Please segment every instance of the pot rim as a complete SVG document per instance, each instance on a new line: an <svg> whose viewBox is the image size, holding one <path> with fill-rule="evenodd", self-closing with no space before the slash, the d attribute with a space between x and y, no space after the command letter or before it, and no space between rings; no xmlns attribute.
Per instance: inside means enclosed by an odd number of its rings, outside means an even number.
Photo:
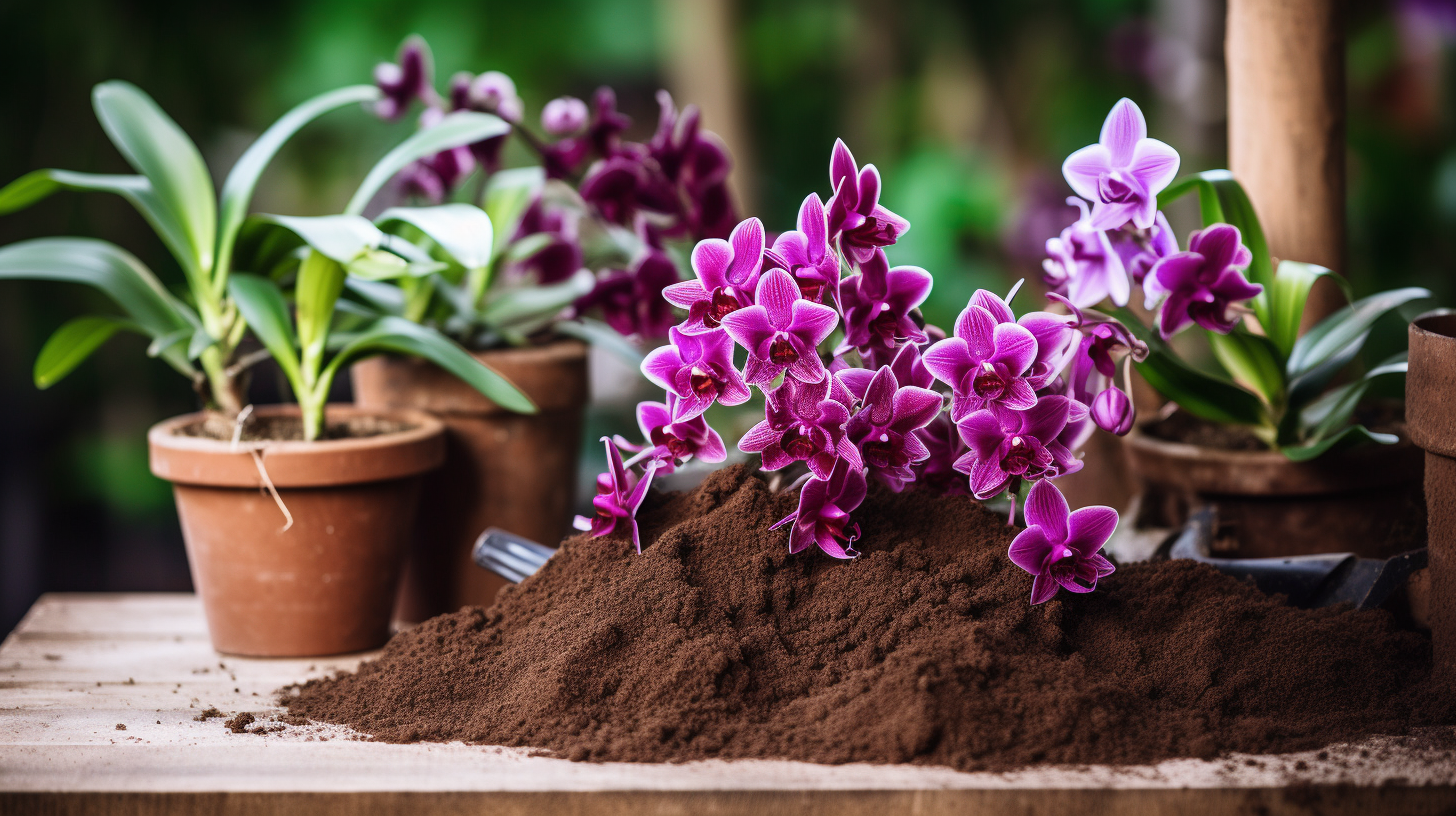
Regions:
<svg viewBox="0 0 1456 816"><path fill-rule="evenodd" d="M413 409L367 409L344 403L326 405L326 418L373 417L395 421L410 426L403 430L368 437L312 441L254 440L234 446L230 441L179 435L177 429L203 420L208 412L195 412L164 420L147 431L152 474L177 484L217 487L264 488L263 470L276 488L329 487L413 477L438 467L445 460L444 423L427 413ZM297 404L257 406L254 417L299 416Z"/></svg>

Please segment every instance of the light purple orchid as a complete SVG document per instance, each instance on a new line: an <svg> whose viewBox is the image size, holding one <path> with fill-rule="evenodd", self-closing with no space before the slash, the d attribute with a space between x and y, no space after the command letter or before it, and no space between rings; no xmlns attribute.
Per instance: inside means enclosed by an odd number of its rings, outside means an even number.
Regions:
<svg viewBox="0 0 1456 816"><path fill-rule="evenodd" d="M1156 216L1154 226L1149 230L1123 229L1108 233L1113 248L1120 258L1127 273L1135 284L1142 285L1147 273L1158 260L1179 251L1176 237L1163 213L1159 211Z"/></svg>
<svg viewBox="0 0 1456 816"><path fill-rule="evenodd" d="M469 99L472 109L495 114L508 122L519 123L524 113L524 103L517 93L514 81L507 75L498 71L487 71L474 79L469 89Z"/></svg>
<svg viewBox="0 0 1456 816"><path fill-rule="evenodd" d="M934 391L910 385L900 385L890 367L886 366L873 373L865 369L846 369L835 376L855 398L859 407L845 427L846 436L859 450L861 459L872 475L895 492L899 492L915 477L911 466L928 458L931 453L915 432L929 424L943 410L942 396Z"/></svg>
<svg viewBox="0 0 1456 816"><path fill-rule="evenodd" d="M689 334L674 326L669 331L669 344L655 349L647 355L640 367L645 377L679 399L679 418L684 419L699 415L716 401L729 406L741 404L749 399L751 392L733 363L733 340L721 329L699 334Z"/></svg>
<svg viewBox="0 0 1456 816"><path fill-rule="evenodd" d="M1157 262L1144 281L1144 289L1150 304L1162 301L1157 321L1160 334L1166 340L1191 323L1221 334L1230 333L1241 317L1233 305L1251 299L1262 292L1263 287L1249 282L1242 271L1253 259L1250 250L1242 245L1239 230L1230 224L1217 223L1190 235L1189 250L1170 255Z"/></svg>
<svg viewBox="0 0 1456 816"><path fill-rule="evenodd" d="M588 109L585 102L575 97L563 96L552 100L545 105L541 114L541 125L548 134L558 137L572 136L582 131L586 126L589 116Z"/></svg>
<svg viewBox="0 0 1456 816"><path fill-rule="evenodd" d="M1116 528L1119 514L1108 506L1089 506L1071 512L1065 498L1053 484L1043 481L1032 487L1026 501L1025 514L1028 527L1016 536L1009 548L1010 561L1034 576L1030 601L1032 605L1042 604L1055 596L1059 588L1075 593L1088 593L1094 590L1099 579L1114 572L1115 566L1099 553Z"/></svg>
<svg viewBox="0 0 1456 816"><path fill-rule="evenodd" d="M1146 121L1138 106L1125 97L1114 106L1104 122L1098 143L1081 149L1070 155L1063 164L1063 175L1076 194L1094 202L1090 218L1091 227L1098 230L1117 229L1130 221L1140 230L1154 226L1158 195L1176 176L1180 161L1177 152L1167 144L1147 137Z"/></svg>
<svg viewBox="0 0 1456 816"><path fill-rule="evenodd" d="M970 476L971 492L980 500L997 495L1015 479L1030 481L1056 477L1078 471L1083 464L1057 438L1070 422L1080 421L1087 416L1087 407L1062 395L1042 396L1029 410L998 414L988 410L977 411L956 424L969 450L956 462L955 469Z"/></svg>
<svg viewBox="0 0 1456 816"><path fill-rule="evenodd" d="M669 392L666 403L647 401L639 403L637 410L638 423L643 435L653 446L652 456L660 462L663 472L671 473L677 465L695 457L706 463L717 463L726 460L727 450L719 434L709 426L701 413L685 417L680 409L680 400Z"/></svg>
<svg viewBox="0 0 1456 816"><path fill-rule="evenodd" d="M857 468L863 465L857 448L845 435L845 426L850 417L849 404L853 398L834 377L826 377L819 382L806 384L787 377L782 385L767 395L764 419L748 431L737 445L742 452L761 454L762 468L767 471L777 470L797 461L803 461L818 477L827 479L838 460L848 460Z"/></svg>
<svg viewBox="0 0 1456 816"><path fill-rule="evenodd" d="M929 297L933 281L931 275L922 268L911 266L889 267L884 252L876 247L860 265L859 272L843 280L841 295L845 325L845 344L859 349L862 353L874 348L884 351L893 350L900 342L923 343L929 338L910 314Z"/></svg>
<svg viewBox="0 0 1456 816"><path fill-rule="evenodd" d="M818 382L828 375L816 348L832 332L838 322L838 314L833 308L803 298L798 286L787 272L775 268L760 277L753 305L730 312L722 318L722 324L735 341L749 351L744 377L748 383L763 386L783 373L804 383Z"/></svg>
<svg viewBox="0 0 1456 816"><path fill-rule="evenodd" d="M837 461L832 472L827 478L811 477L801 489L798 507L795 512L773 525L772 530L787 524L792 524L790 535L790 553L799 553L814 545L830 556L841 559L851 559L859 554L851 547L859 535L858 525L850 522L850 515L863 501L867 493L867 481L862 469L842 459Z"/></svg>
<svg viewBox="0 0 1456 816"><path fill-rule="evenodd" d="M910 227L909 222L878 204L881 182L878 170L872 164L860 169L843 140L836 140L831 157L830 180L834 193L828 205L828 232L831 240L837 236L844 254L854 263L861 263L868 259L874 249L894 244Z"/></svg>
<svg viewBox="0 0 1456 816"><path fill-rule="evenodd" d="M597 493L592 502L597 514L593 518L577 516L574 522L576 529L590 532L596 537L612 534L620 524L626 527L637 552L641 552L639 531L635 516L646 495L658 466L657 462L649 462L643 475L638 479L625 466L620 453L610 438L603 437L609 465L609 471L599 475L597 481Z"/></svg>
<svg viewBox="0 0 1456 816"><path fill-rule="evenodd" d="M1061 232L1060 236L1048 239L1046 243L1047 258L1043 260L1044 279L1051 291L1064 295L1078 307L1088 308L1109 297L1117 306L1125 306L1129 300L1130 285L1122 257L1116 252L1106 231L1092 227L1085 200L1071 197L1066 200L1080 209L1081 217Z"/></svg>
<svg viewBox="0 0 1456 816"><path fill-rule="evenodd" d="M691 255L691 265L698 279L686 281L668 287L662 292L669 302L689 311L688 319L680 326L685 333L701 333L717 329L729 314L754 304L754 294L759 281L765 243L763 224L756 218L750 218L736 225L728 240L706 238L695 246Z"/></svg>
<svg viewBox="0 0 1456 816"><path fill-rule="evenodd" d="M840 273L840 259L831 246L825 209L817 193L811 193L802 203L798 213L797 228L780 234L767 256L770 262L792 274L805 297L816 302L834 304L839 303Z"/></svg>
<svg viewBox="0 0 1456 816"><path fill-rule="evenodd" d="M398 120L416 99L431 103L435 94L432 84L433 65L430 50L424 40L416 36L411 36L402 43L395 63L381 63L376 66L374 73L375 84L379 87L383 97L375 104L375 113L386 120Z"/></svg>
<svg viewBox="0 0 1456 816"><path fill-rule="evenodd" d="M925 366L936 377L952 387L952 419L957 422L976 411L989 409L1002 414L1029 409L1037 403L1036 390L1046 384L1030 379L1039 350L1037 338L1029 329L1016 323L1004 302L984 290L979 290L957 320L952 336L932 345L924 355Z"/></svg>

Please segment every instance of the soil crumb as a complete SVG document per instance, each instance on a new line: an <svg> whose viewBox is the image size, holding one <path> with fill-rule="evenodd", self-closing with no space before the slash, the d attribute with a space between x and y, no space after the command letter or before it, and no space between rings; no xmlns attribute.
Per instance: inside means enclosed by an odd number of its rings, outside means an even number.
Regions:
<svg viewBox="0 0 1456 816"><path fill-rule="evenodd" d="M320 435L322 439L358 439L403 432L416 426L377 417L357 416L341 421L327 421ZM244 422L239 441L303 441L303 422L298 417L278 416L251 416ZM176 435L228 441L233 439L235 431L235 420L220 414L209 414L201 420L176 429Z"/></svg>
<svg viewBox="0 0 1456 816"><path fill-rule="evenodd" d="M224 723L234 734L245 733L248 726L255 722L255 715L248 712L243 712L236 715Z"/></svg>
<svg viewBox="0 0 1456 816"><path fill-rule="evenodd" d="M839 562L816 553L788 554L785 533L767 528L794 509L795 496L775 493L740 465L717 471L695 492L650 496L641 514L645 549L637 556L623 538L572 537L535 577L502 592L495 605L441 616L396 636L380 657L357 670L279 692L291 715L348 726L387 742L449 741L531 747L576 760L663 762L715 758L785 758L824 763L922 763L972 770L1007 770L1035 763L1140 764L1171 758L1312 750L1374 734L1398 735L1453 720L1452 694L1430 686L1430 638L1400 629L1385 611L1300 610L1194 561L1172 561L1124 566L1090 595L1062 594L1044 606L1029 606L1030 577L1005 557L1014 530L970 498L872 489L859 518L865 534L857 561Z"/></svg>
<svg viewBox="0 0 1456 816"><path fill-rule="evenodd" d="M220 718L225 716L224 712L214 707L208 707L193 719L199 721L204 721L215 718Z"/></svg>

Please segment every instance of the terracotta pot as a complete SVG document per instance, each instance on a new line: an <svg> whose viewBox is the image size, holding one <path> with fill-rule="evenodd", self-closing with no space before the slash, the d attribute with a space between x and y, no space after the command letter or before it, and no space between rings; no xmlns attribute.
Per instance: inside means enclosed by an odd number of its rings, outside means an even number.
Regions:
<svg viewBox="0 0 1456 816"><path fill-rule="evenodd" d="M1354 552L1367 557L1388 557L1419 545L1421 451L1408 441L1389 446L1370 444L1298 464L1276 451L1229 451L1161 440L1136 429L1126 439L1132 467L1144 486L1142 516L1154 526L1182 526L1192 508L1208 502L1217 505L1220 530L1214 549L1219 556L1247 558L1310 554L1324 552Z"/></svg>
<svg viewBox="0 0 1456 816"><path fill-rule="evenodd" d="M553 547L568 533L577 478L584 406L588 402L587 345L576 341L562 341L538 347L482 352L473 355L512 381L537 404L541 413L529 416L506 411L437 366L415 358L375 357L354 365L352 372L356 405L373 410L411 408L430 412L446 424L446 460L443 468L427 476L397 613L401 621L414 622L467 605L489 605L506 581L472 564L470 550L481 531L492 525Z"/></svg>
<svg viewBox="0 0 1456 816"><path fill-rule="evenodd" d="M421 474L437 468L444 459L444 425L421 411L371 412L349 406L328 406L330 422L363 416L398 422L405 430L375 436L321 441L245 442L235 448L231 442L186 435L184 430L202 423L204 413L177 417L153 426L148 435L152 473L172 482L194 585L201 596L214 648L227 654L274 657L319 656L378 648L388 639L391 613L418 500ZM264 486L259 461L293 519L286 531L284 513ZM297 406L269 406L254 411L256 417L298 416Z"/></svg>
<svg viewBox="0 0 1456 816"><path fill-rule="evenodd" d="M1409 327L1409 368L1406 380L1407 420L1413 442L1425 451L1425 496L1428 513L1429 620L1432 633L1434 666L1448 681L1456 680L1456 312L1432 312L1415 319Z"/></svg>

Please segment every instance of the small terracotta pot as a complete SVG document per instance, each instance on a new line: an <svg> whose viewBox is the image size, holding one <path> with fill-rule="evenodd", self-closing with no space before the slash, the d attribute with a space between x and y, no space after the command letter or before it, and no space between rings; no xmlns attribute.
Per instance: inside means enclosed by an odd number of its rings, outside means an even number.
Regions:
<svg viewBox="0 0 1456 816"><path fill-rule="evenodd" d="M1407 440L1395 445L1365 445L1307 462L1293 462L1277 451L1228 451L1157 439L1136 428L1127 438L1127 448L1133 469L1144 485L1144 517L1151 515L1159 526L1181 527L1192 508L1205 503L1216 504L1221 525L1215 554L1228 557L1251 558L1352 551L1366 557L1388 557L1411 548L1411 515L1420 509L1421 452Z"/></svg>
<svg viewBox="0 0 1456 816"><path fill-rule="evenodd" d="M446 424L446 461L442 468L427 476L397 612L399 621L415 622L468 605L489 606L506 581L472 564L470 554L474 541L485 528L495 526L553 547L568 533L577 478L584 408L589 398L586 344L563 340L543 346L474 353L475 357L515 383L541 410L537 415L511 414L434 364L414 358L375 357L353 365L352 374L356 404L371 411L407 408L428 411Z"/></svg>
<svg viewBox="0 0 1456 816"><path fill-rule="evenodd" d="M1407 420L1413 442L1425 451L1425 494L1428 516L1429 622L1432 630L1434 669L1448 680L1456 680L1456 312L1431 312L1416 319L1409 327L1409 366L1406 382Z"/></svg>
<svg viewBox="0 0 1456 816"><path fill-rule="evenodd" d="M421 474L436 468L444 461L444 425L421 411L371 412L348 406L328 406L329 422L362 416L398 422L405 430L369 437L317 441L245 442L235 448L230 442L184 434L206 419L205 413L177 417L153 426L148 435L152 473L172 482L194 585L203 602L213 645L220 653L273 657L320 656L379 648L388 638L391 613L418 500ZM286 532L284 514L264 485L260 462L294 520ZM271 406L256 409L255 417L298 416L297 406Z"/></svg>

